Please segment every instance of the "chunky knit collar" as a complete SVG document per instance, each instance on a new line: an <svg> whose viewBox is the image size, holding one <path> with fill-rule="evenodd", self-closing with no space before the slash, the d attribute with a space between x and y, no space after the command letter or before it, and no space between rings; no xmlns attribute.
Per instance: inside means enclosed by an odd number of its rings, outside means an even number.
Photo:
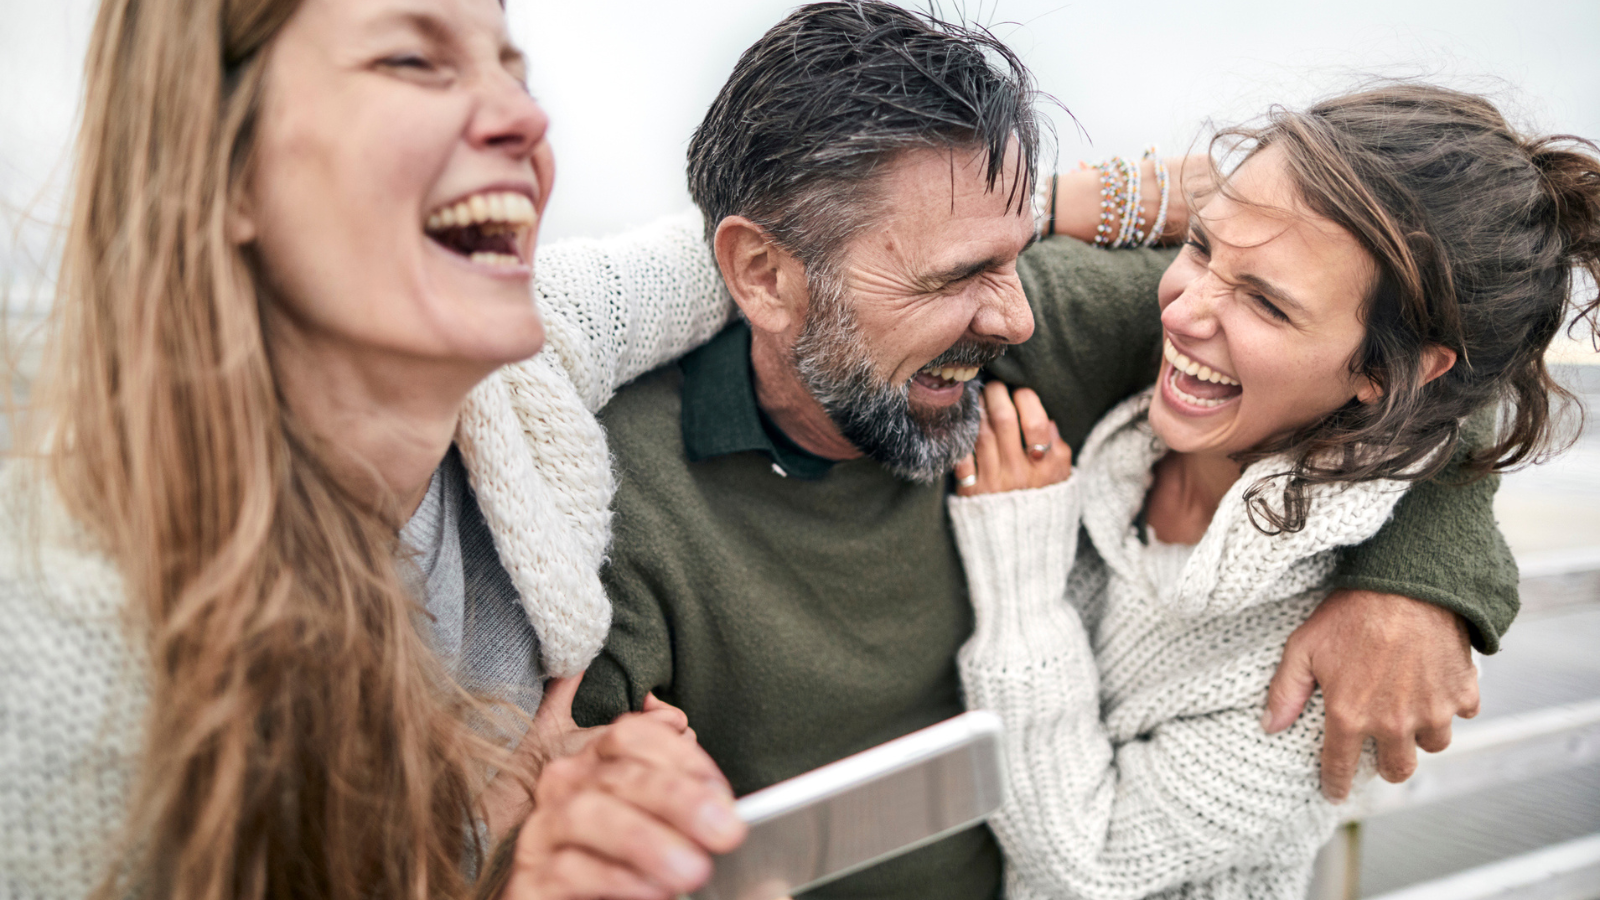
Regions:
<svg viewBox="0 0 1600 900"><path fill-rule="evenodd" d="M1359 543L1379 530L1408 486L1404 482L1384 481L1311 486L1307 525L1299 532L1268 535L1257 529L1248 516L1244 495L1251 485L1265 478L1272 484L1262 494L1269 499L1280 496L1289 462L1283 457L1272 457L1251 464L1227 493L1176 584L1159 591L1151 584L1146 596L1155 597L1174 615L1192 617L1225 614L1308 590L1325 581L1333 569L1335 548ZM1170 449L1156 436L1147 419L1153 388L1128 399L1105 416L1086 441L1075 478L1082 480L1085 529L1107 566L1129 582L1144 583L1149 579L1140 559L1146 551L1136 524L1153 480L1153 466Z"/></svg>

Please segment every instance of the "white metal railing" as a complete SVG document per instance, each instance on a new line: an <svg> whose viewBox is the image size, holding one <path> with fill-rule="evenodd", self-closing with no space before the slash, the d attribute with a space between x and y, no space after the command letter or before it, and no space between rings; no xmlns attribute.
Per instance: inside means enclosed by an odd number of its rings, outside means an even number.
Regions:
<svg viewBox="0 0 1600 900"><path fill-rule="evenodd" d="M1593 900L1600 895L1600 834L1595 834L1423 884L1384 894L1371 900Z"/></svg>
<svg viewBox="0 0 1600 900"><path fill-rule="evenodd" d="M1341 810L1344 821L1348 822L1481 791L1486 788L1563 771L1600 760L1600 699L1492 719L1461 728L1447 750L1421 758L1416 774L1402 784L1375 781L1353 796Z"/></svg>
<svg viewBox="0 0 1600 900"><path fill-rule="evenodd" d="M1459 727L1451 746L1440 753L1422 756L1415 774L1401 785L1375 781L1353 795L1342 810L1343 825L1319 855L1308 900L1357 900L1360 896L1360 847L1362 820L1600 762L1600 696L1591 700L1475 722ZM1600 900L1600 833L1392 892L1370 900ZM1551 606L1600 602L1600 549L1585 549L1521 560L1523 591L1556 600Z"/></svg>

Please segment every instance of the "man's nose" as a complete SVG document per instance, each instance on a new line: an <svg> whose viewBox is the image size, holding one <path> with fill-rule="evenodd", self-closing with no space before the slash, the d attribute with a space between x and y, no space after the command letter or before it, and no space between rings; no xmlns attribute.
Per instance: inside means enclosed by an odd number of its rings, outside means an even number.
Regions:
<svg viewBox="0 0 1600 900"><path fill-rule="evenodd" d="M1019 344L1031 337L1034 329L1033 315L1025 294L1020 284L1006 286L985 299L975 313L970 328L973 333L989 340L1007 344Z"/></svg>

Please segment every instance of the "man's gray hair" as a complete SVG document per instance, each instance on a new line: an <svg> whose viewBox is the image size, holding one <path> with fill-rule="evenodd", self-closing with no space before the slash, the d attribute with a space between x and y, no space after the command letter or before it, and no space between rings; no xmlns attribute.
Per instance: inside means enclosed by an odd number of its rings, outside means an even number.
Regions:
<svg viewBox="0 0 1600 900"><path fill-rule="evenodd" d="M689 191L704 215L708 242L725 216L747 216L805 264L811 279L835 273L837 252L874 217L882 197L878 176L898 153L920 148L975 148L985 154L988 186L993 191L1005 170L1007 146L1015 138L1022 171L1007 197L1025 215L1031 200L1041 140L1035 104L1039 96L1031 74L1014 53L988 31L951 23L876 0L837 0L804 5L775 26L744 53L692 139L688 153Z"/></svg>

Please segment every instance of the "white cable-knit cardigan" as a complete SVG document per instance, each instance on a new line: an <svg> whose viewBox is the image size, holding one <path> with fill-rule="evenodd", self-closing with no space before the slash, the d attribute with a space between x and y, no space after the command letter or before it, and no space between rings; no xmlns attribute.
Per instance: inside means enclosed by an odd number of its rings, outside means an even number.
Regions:
<svg viewBox="0 0 1600 900"><path fill-rule="evenodd" d="M1315 852L1336 825L1335 808L1320 796L1317 777L1323 718L1320 694L1290 730L1269 737L1259 725L1267 688L1286 640L1327 593L1336 549L1376 534L1404 490L1395 481L1313 488L1309 522L1301 532L1269 536L1254 528L1246 514L1242 494L1257 478L1282 471L1281 459L1252 464L1227 494L1174 584L1154 584L1135 523L1150 485L1152 466L1167 451L1147 424L1148 392L1122 403L1095 427L1069 480L1049 488L950 499L949 507L975 607L976 631L958 656L968 707L994 710L1005 720L1008 787L1002 811L990 822L1005 852L1007 898L1284 898L1303 898Z"/></svg>
<svg viewBox="0 0 1600 900"><path fill-rule="evenodd" d="M690 213L614 239L563 242L539 252L536 289L548 336L545 350L532 360L502 369L475 388L464 406L456 438L501 561L513 580L537 634L546 673L575 675L596 655L609 628L610 609L597 576L607 545L613 480L602 431L593 415L621 384L710 338L727 320L732 305L701 235L699 215ZM125 813L142 746L147 702L146 647L126 633L120 576L27 466L14 463L0 478L0 898L82 898L103 874Z"/></svg>

